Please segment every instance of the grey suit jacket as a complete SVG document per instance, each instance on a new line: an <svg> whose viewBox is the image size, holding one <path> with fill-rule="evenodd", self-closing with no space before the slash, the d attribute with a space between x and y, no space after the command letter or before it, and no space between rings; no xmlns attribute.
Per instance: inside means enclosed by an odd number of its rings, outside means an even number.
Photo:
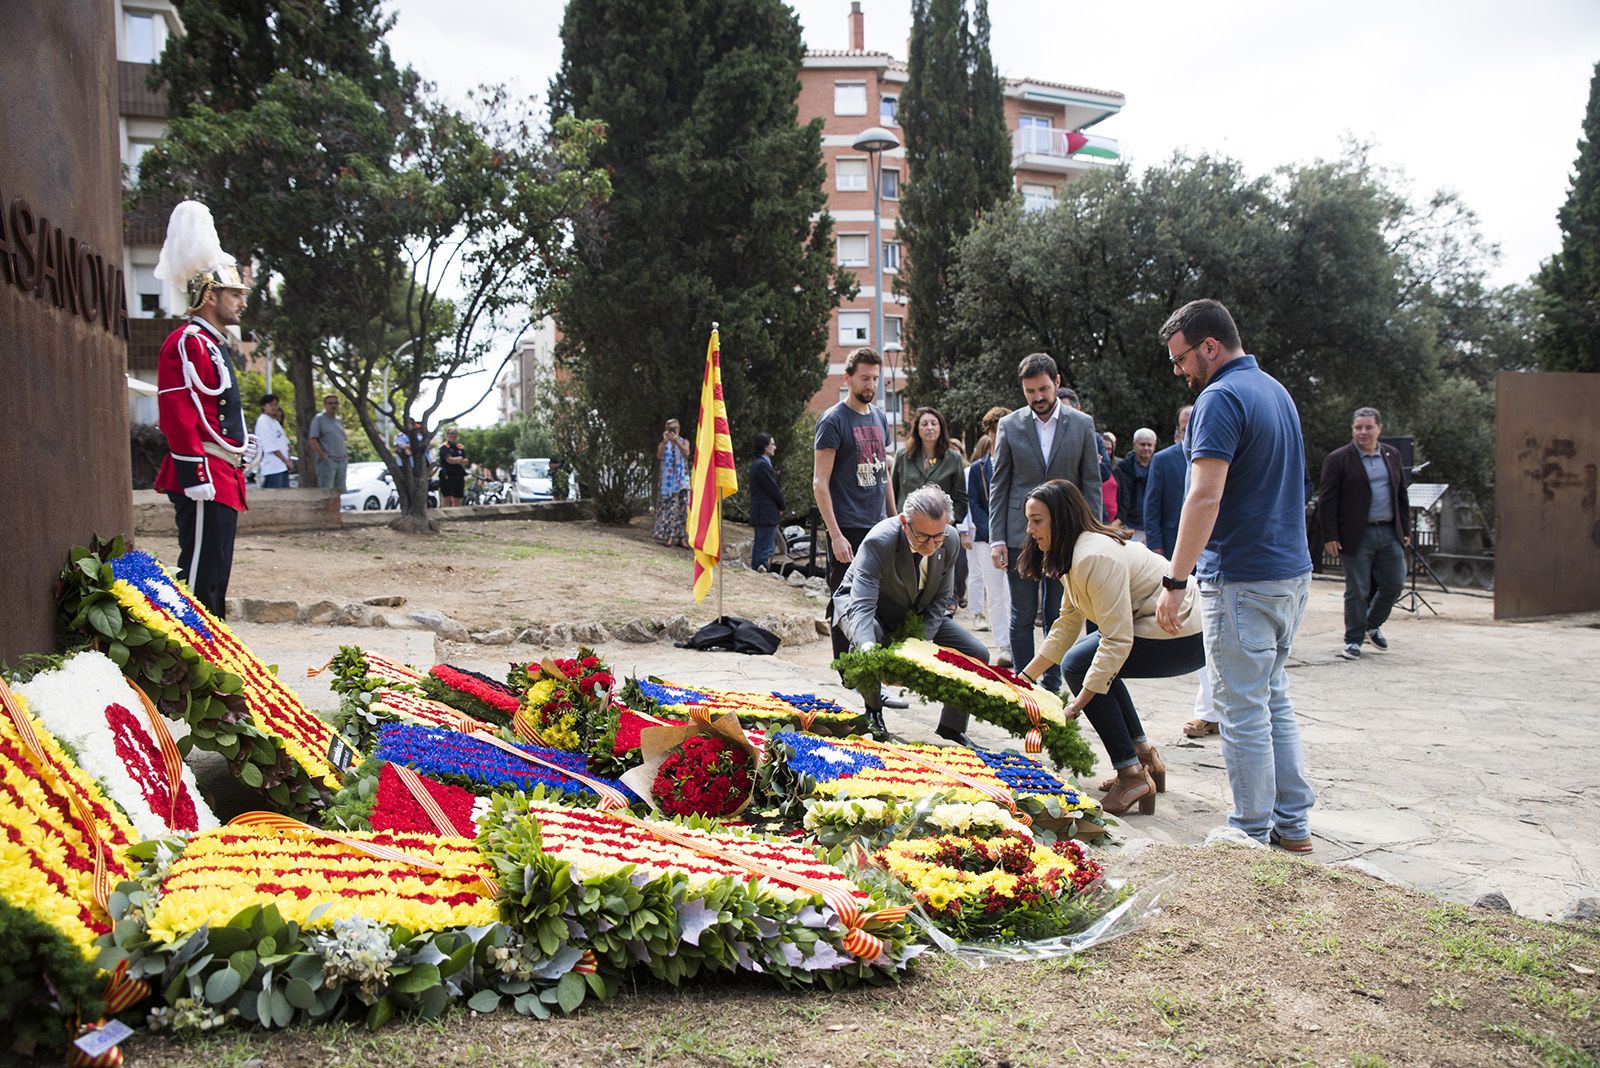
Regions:
<svg viewBox="0 0 1600 1068"><path fill-rule="evenodd" d="M892 516L877 523L864 538L833 597L833 619L854 648L866 642L883 643L911 612L920 614L927 639L937 632L954 597L954 579L957 557L962 552L958 533L948 526L944 542L928 559L927 582L918 591L917 556L901 528L898 516Z"/></svg>
<svg viewBox="0 0 1600 1068"><path fill-rule="evenodd" d="M989 498L990 518L990 544L1005 544L1011 552L1019 551L1026 541L1025 499L1034 488L1052 479L1064 479L1078 485L1097 519L1105 518L1094 421L1088 416L1063 404L1063 418L1058 425L1049 458L1041 453L1033 412L1025 406L1000 419Z"/></svg>

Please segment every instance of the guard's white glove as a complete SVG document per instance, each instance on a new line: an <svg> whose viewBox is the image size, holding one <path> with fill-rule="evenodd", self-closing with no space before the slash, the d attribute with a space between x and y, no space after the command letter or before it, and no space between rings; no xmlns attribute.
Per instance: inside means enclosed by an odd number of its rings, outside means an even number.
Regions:
<svg viewBox="0 0 1600 1068"><path fill-rule="evenodd" d="M259 457L261 452L260 441L255 435L247 433L242 456L243 461L246 466L254 464Z"/></svg>
<svg viewBox="0 0 1600 1068"><path fill-rule="evenodd" d="M191 486L185 487L183 491L186 497L197 502L206 502L216 500L216 488L214 483L206 482Z"/></svg>
<svg viewBox="0 0 1600 1068"><path fill-rule="evenodd" d="M878 643L871 641L866 641L855 647L855 651L860 652L868 652L878 648Z"/></svg>

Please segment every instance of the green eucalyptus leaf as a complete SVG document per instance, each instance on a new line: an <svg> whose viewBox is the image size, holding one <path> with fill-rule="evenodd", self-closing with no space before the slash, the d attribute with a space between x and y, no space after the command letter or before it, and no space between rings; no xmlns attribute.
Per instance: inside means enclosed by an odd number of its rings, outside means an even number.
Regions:
<svg viewBox="0 0 1600 1068"><path fill-rule="evenodd" d="M416 964L392 982L391 988L400 993L418 993L438 985L442 982L438 966L431 964Z"/></svg>
<svg viewBox="0 0 1600 1068"><path fill-rule="evenodd" d="M586 995L587 987L581 973L569 972L562 976L556 987L557 1001L564 1013L571 1014L581 1005Z"/></svg>
<svg viewBox="0 0 1600 1068"><path fill-rule="evenodd" d="M241 986L240 974L231 968L221 968L212 974L205 982L205 1001L215 1007L221 1007L238 992Z"/></svg>
<svg viewBox="0 0 1600 1068"><path fill-rule="evenodd" d="M468 1008L475 1012L486 1014L493 1013L499 1006L501 999L500 994L490 988L476 992L467 1002Z"/></svg>

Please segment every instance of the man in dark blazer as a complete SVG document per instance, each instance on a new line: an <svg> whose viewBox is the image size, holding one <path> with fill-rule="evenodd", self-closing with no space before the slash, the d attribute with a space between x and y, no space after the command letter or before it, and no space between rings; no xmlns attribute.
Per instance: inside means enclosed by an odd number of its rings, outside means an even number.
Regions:
<svg viewBox="0 0 1600 1068"><path fill-rule="evenodd" d="M755 440L756 457L751 464L749 472L751 512L751 524L754 530L751 566L753 570L765 570L775 545L777 530L787 505L771 458L776 450L776 444L770 433L757 433Z"/></svg>
<svg viewBox="0 0 1600 1068"><path fill-rule="evenodd" d="M1103 518L1102 479L1099 450L1100 440L1091 418L1059 399L1060 378L1054 359L1043 352L1029 355L1020 364L1018 373L1027 405L1000 419L989 498L991 555L995 568L1006 569L1011 603L1010 635L1012 656L1017 664L1026 664L1035 656L1034 625L1043 597L1043 628L1047 633L1059 614L1061 585L1058 581L1025 581L1013 568L1027 538L1024 503L1031 490L1053 479L1063 479L1078 485L1097 518ZM1052 693L1061 688L1060 666L1053 666L1040 679Z"/></svg>
<svg viewBox="0 0 1600 1068"><path fill-rule="evenodd" d="M1178 410L1173 444L1156 452L1152 458L1144 502L1144 519L1147 548L1169 559L1174 547L1187 485L1188 464L1182 447L1193 406L1187 404Z"/></svg>
<svg viewBox="0 0 1600 1068"><path fill-rule="evenodd" d="M833 597L834 640L836 653L842 647L859 650L884 644L913 612L921 619L924 638L936 644L953 648L987 664L988 649L947 615L955 596L954 579L957 556L962 552L958 536L951 524L951 504L943 489L930 484L908 494L900 514L880 521L868 532ZM969 714L945 705L936 733L941 737L970 747L965 731ZM879 739L889 736L882 717L883 700L881 688L875 683L862 691L871 731Z"/></svg>
<svg viewBox="0 0 1600 1068"><path fill-rule="evenodd" d="M1381 651L1390 646L1381 629L1403 589L1405 574L1405 549L1410 543L1410 520L1404 473L1397 448L1380 442L1381 418L1377 408L1361 407L1353 413L1352 442L1329 453L1323 464L1319 494L1320 520L1327 554L1340 556L1345 576L1345 635L1341 658L1359 660L1365 638Z"/></svg>

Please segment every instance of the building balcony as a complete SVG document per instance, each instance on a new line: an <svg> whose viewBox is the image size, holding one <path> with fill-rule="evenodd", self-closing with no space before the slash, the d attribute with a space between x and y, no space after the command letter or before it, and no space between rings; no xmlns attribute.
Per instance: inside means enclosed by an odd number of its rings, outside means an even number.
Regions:
<svg viewBox="0 0 1600 1068"><path fill-rule="evenodd" d="M167 104L164 90L149 88L149 79L153 64L119 61L117 67L119 111L122 116L161 119L167 119Z"/></svg>
<svg viewBox="0 0 1600 1068"><path fill-rule="evenodd" d="M1117 140L1054 127L1025 126L1013 130L1013 167L1017 169L1066 173L1086 171L1115 164L1121 157Z"/></svg>

